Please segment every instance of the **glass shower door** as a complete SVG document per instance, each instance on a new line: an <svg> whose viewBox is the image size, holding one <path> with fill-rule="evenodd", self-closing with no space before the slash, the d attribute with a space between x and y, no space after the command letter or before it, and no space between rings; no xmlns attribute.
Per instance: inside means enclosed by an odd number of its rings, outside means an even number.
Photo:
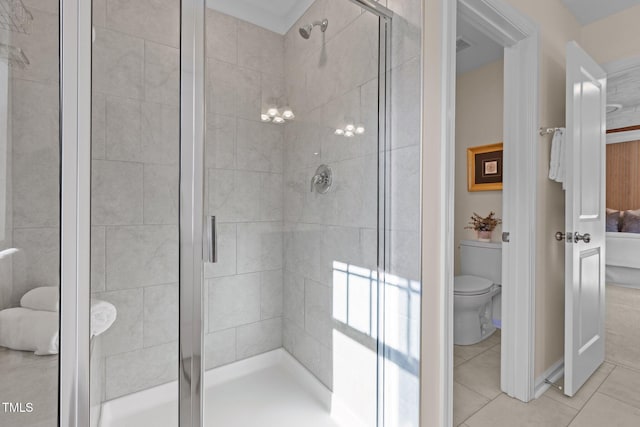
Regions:
<svg viewBox="0 0 640 427"><path fill-rule="evenodd" d="M58 415L59 316L60 270L60 150L59 59L58 2L23 2L19 0L2 0L0 10L0 426L56 426Z"/></svg>
<svg viewBox="0 0 640 427"><path fill-rule="evenodd" d="M205 424L220 426L379 426L379 309L378 244L384 225L379 222L380 160L385 155L379 133L379 99L384 98L379 78L385 64L380 55L380 16L349 0L307 1L295 8L269 11L275 16L288 17L278 24L264 18L259 8L244 14L225 1L210 1L206 17L207 101L205 162L206 170L206 214L217 217L218 261L205 266Z"/></svg>
<svg viewBox="0 0 640 427"><path fill-rule="evenodd" d="M105 331L91 339L91 425L139 425L178 426L178 387L179 215L180 105L180 0L154 1L93 0L92 128L91 289L93 303L103 301L113 306L117 312L115 322Z"/></svg>

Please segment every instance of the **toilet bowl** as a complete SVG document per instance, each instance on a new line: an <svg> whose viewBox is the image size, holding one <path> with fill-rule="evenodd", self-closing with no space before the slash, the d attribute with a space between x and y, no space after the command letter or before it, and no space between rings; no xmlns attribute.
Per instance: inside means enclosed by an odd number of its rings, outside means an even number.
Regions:
<svg viewBox="0 0 640 427"><path fill-rule="evenodd" d="M494 297L500 293L500 285L494 283L490 280L475 276L466 275L454 277L454 345L470 345L475 344L491 336L496 330L492 320Z"/></svg>
<svg viewBox="0 0 640 427"><path fill-rule="evenodd" d="M501 243L495 242L484 242L465 240L460 243L460 275L454 278L454 343L460 345L471 345L488 338L495 330L497 325L501 324L499 307L501 291L501 270L502 260Z"/></svg>

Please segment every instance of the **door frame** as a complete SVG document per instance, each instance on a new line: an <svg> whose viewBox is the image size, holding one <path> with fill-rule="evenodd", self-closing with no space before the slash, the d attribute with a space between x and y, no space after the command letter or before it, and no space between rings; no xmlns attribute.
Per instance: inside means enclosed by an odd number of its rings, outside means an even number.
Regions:
<svg viewBox="0 0 640 427"><path fill-rule="evenodd" d="M510 207L505 212L503 229L511 234L511 242L503 246L503 279L512 285L503 288L501 371L501 388L505 393L527 403L534 397L536 225L539 103L540 38L538 25L502 0L433 0L425 10L425 28L434 23L430 13L436 12L441 23L431 34L425 30L423 49L425 80L435 79L426 73L430 68L427 62L435 56L428 49L439 48L441 65L435 82L440 88L438 120L440 128L432 132L423 127L423 143L427 152L437 149L443 161L436 192L423 180L423 206L440 206L440 219L443 229L436 243L423 241L423 279L426 266L433 267L433 263L425 259L435 246L439 251L437 286L423 286L423 308L434 312L423 317L423 337L440 337L422 346L422 376L433 380L428 384L422 383L422 408L433 408L434 414L422 414L421 427L453 424L453 317L455 146L456 25L459 13L505 48L504 142L505 168L504 205ZM432 97L434 88L425 82L423 104L426 122ZM437 148L426 146L428 140L434 137L437 132ZM440 397L438 410L428 401L436 395ZM435 301L428 305L424 301Z"/></svg>

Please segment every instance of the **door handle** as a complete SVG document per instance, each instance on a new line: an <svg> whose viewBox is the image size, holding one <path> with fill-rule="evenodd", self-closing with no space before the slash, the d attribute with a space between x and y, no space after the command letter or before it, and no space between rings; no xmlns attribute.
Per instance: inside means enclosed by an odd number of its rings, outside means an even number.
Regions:
<svg viewBox="0 0 640 427"><path fill-rule="evenodd" d="M217 237L216 216L206 216L206 226L207 230L206 237L207 246L206 249L206 262L213 263L217 263L218 259L217 241Z"/></svg>
<svg viewBox="0 0 640 427"><path fill-rule="evenodd" d="M562 232L558 231L555 235L555 239L558 241L563 241L565 238L566 234Z"/></svg>
<svg viewBox="0 0 640 427"><path fill-rule="evenodd" d="M586 243L590 243L591 239L591 237L589 233L584 233L586 234L582 235L576 232L574 235L574 242L577 243L582 240L583 241Z"/></svg>

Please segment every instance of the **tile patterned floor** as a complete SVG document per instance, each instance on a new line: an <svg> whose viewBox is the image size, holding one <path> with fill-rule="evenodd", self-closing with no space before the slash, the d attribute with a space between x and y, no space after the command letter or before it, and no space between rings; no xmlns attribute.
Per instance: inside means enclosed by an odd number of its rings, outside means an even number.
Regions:
<svg viewBox="0 0 640 427"><path fill-rule="evenodd" d="M481 343L471 346L454 346L454 426L471 427L522 427L600 427L604 426L635 427L640 426L640 370L606 361L573 398L568 398L556 389L550 389L542 397L527 404L511 398L500 391L499 381L500 375L500 331Z"/></svg>

